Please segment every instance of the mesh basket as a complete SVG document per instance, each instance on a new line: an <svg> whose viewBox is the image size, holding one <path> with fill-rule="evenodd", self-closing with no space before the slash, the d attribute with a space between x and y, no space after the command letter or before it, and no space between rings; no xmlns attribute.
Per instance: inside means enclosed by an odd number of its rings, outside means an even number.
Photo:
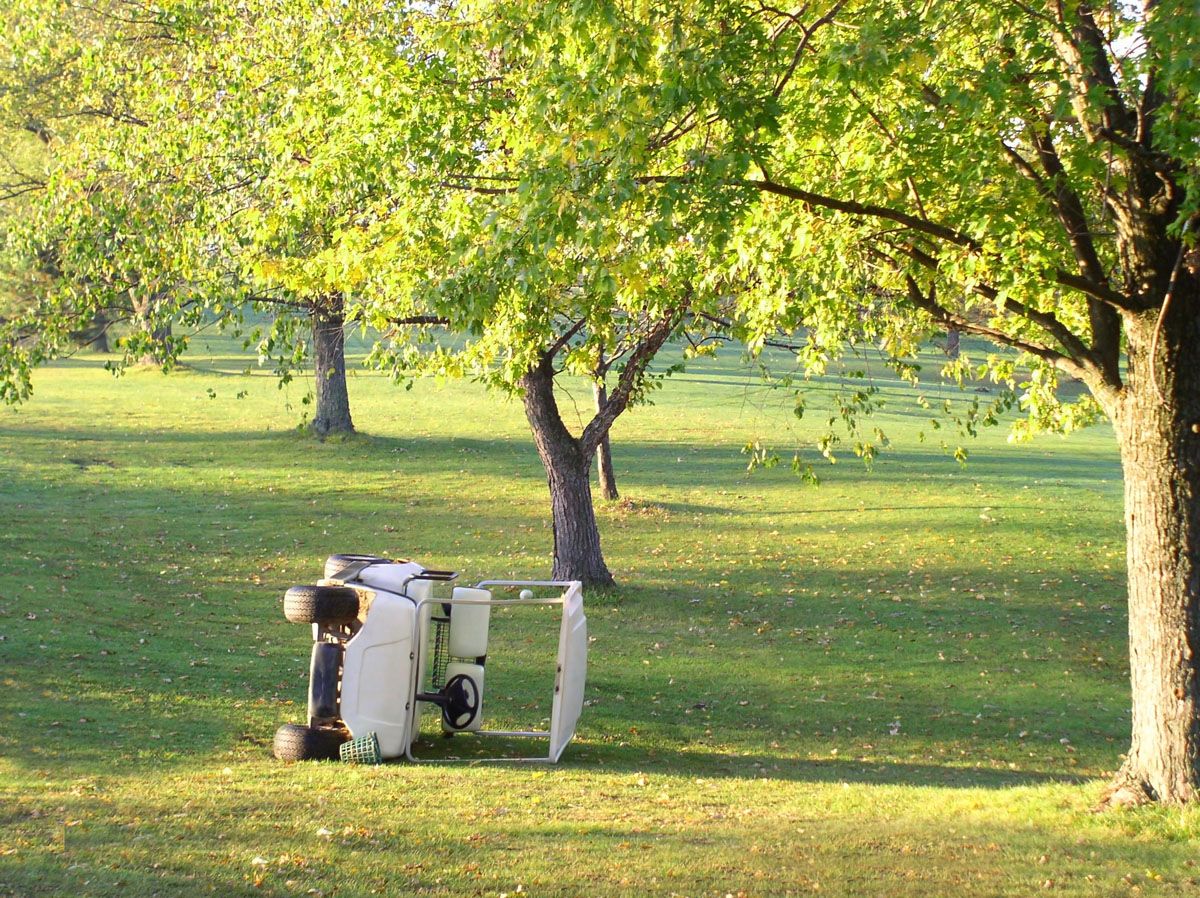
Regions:
<svg viewBox="0 0 1200 898"><path fill-rule="evenodd" d="M449 617L433 617L431 621L434 629L433 638L433 656L430 674L431 684L434 690L440 689L445 681L446 668L449 661L449 647L448 643L449 625Z"/></svg>
<svg viewBox="0 0 1200 898"><path fill-rule="evenodd" d="M340 757L343 762L359 764L380 764L382 760L378 739L374 732L370 732L363 736L354 738L341 744L339 751Z"/></svg>

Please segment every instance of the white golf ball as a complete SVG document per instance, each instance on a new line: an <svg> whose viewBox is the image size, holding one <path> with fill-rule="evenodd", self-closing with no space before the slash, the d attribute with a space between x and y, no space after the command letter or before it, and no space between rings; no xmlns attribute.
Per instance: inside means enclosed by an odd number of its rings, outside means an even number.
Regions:
<svg viewBox="0 0 1200 898"><path fill-rule="evenodd" d="M532 599L534 595L531 589L523 589L520 593L520 599L525 600Z"/></svg>

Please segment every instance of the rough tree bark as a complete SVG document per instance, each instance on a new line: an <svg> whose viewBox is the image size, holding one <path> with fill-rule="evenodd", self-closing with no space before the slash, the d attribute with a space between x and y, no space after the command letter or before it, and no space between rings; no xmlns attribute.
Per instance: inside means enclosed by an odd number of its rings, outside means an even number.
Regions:
<svg viewBox="0 0 1200 898"><path fill-rule="evenodd" d="M146 329L154 348L144 354L138 362L143 365L162 366L168 359L170 354L166 346L172 335L172 327L170 321L155 326L147 327Z"/></svg>
<svg viewBox="0 0 1200 898"><path fill-rule="evenodd" d="M312 307L311 315L315 377L315 397L316 405L312 428L317 435L354 433L354 426L351 418L345 368L344 307L341 294L331 294Z"/></svg>
<svg viewBox="0 0 1200 898"><path fill-rule="evenodd" d="M598 482L602 498L608 500L615 500L619 498L611 452L611 445L610 434L606 431L596 450ZM603 383L597 382L593 388L596 411L600 412L608 402L607 389Z"/></svg>
<svg viewBox="0 0 1200 898"><path fill-rule="evenodd" d="M951 360L957 360L960 355L960 342L961 332L956 328L948 328L946 335L945 353Z"/></svg>
<svg viewBox="0 0 1200 898"><path fill-rule="evenodd" d="M551 499L553 538L553 579L580 580L586 585L608 586L615 583L602 554L590 487L591 452L585 450L582 440L572 435L563 422L554 396L552 356L548 355L523 378L524 405L540 458L546 471Z"/></svg>
<svg viewBox="0 0 1200 898"><path fill-rule="evenodd" d="M1109 404L1120 446L1125 488L1130 658L1133 697L1131 749L1114 785L1115 803L1147 799L1178 803L1200 799L1200 506L1200 295L1194 277L1187 277L1186 289L1173 292L1167 309L1125 316L1128 345L1128 376L1122 395Z"/></svg>

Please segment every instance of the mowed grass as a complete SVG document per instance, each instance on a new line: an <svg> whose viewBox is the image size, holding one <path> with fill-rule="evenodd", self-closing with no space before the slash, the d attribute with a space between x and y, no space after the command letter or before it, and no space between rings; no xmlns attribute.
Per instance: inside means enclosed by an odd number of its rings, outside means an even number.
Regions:
<svg viewBox="0 0 1200 898"><path fill-rule="evenodd" d="M623 501L599 507L605 549L620 588L586 596L592 638L586 709L564 763L552 768L449 763L361 768L332 763L281 764L269 755L276 726L303 718L310 633L281 617L285 587L314 580L331 551L381 552L463 572L462 579L548 576L551 539L545 483L519 406L466 383L418 382L410 392L363 371L350 380L353 415L364 436L321 444L296 431L305 385L280 389L219 340L199 341L192 367L169 375L137 370L116 381L89 355L40 371L33 401L0 417L0 895L683 895L1200 895L1198 812L1154 808L1095 815L1091 810L1127 742L1128 716L1120 470L1108 428L1011 447L996 430L973 442L965 469L916 435L929 427L907 388L879 374L887 406L879 421L897 445L868 473L849 453L807 487L783 466L747 475L740 447L755 438L785 450L818 425L792 417L790 395L765 390L734 354L694 366L616 424L614 450ZM484 700L496 725L537 725L546 712L543 670L524 675L521 660L546 659L537 617L519 623L496 666L515 673ZM931 386L930 398L965 401L955 388ZM479 743L459 737L449 749L471 758ZM832 381L814 384L813 409L826 403ZM589 391L569 390L585 415Z"/></svg>

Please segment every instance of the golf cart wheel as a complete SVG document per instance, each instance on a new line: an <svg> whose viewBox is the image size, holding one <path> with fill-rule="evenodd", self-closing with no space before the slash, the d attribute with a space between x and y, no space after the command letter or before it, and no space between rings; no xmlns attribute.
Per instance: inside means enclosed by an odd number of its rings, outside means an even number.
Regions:
<svg viewBox="0 0 1200 898"><path fill-rule="evenodd" d="M295 586L287 590L284 599L284 615L290 621L300 623L340 624L352 622L359 614L359 601L358 594L354 589L347 587L323 586Z"/></svg>
<svg viewBox="0 0 1200 898"><path fill-rule="evenodd" d="M276 758L286 761L319 760L330 760L338 758L341 744L349 739L348 735L342 730L326 729L293 724L285 724L278 729L275 735L273 745L273 753Z"/></svg>
<svg viewBox="0 0 1200 898"><path fill-rule="evenodd" d="M343 579L337 576L351 565L357 565L361 563L380 564L390 563L390 559L380 556L365 554L346 553L329 555L326 560L324 570L324 579Z"/></svg>

